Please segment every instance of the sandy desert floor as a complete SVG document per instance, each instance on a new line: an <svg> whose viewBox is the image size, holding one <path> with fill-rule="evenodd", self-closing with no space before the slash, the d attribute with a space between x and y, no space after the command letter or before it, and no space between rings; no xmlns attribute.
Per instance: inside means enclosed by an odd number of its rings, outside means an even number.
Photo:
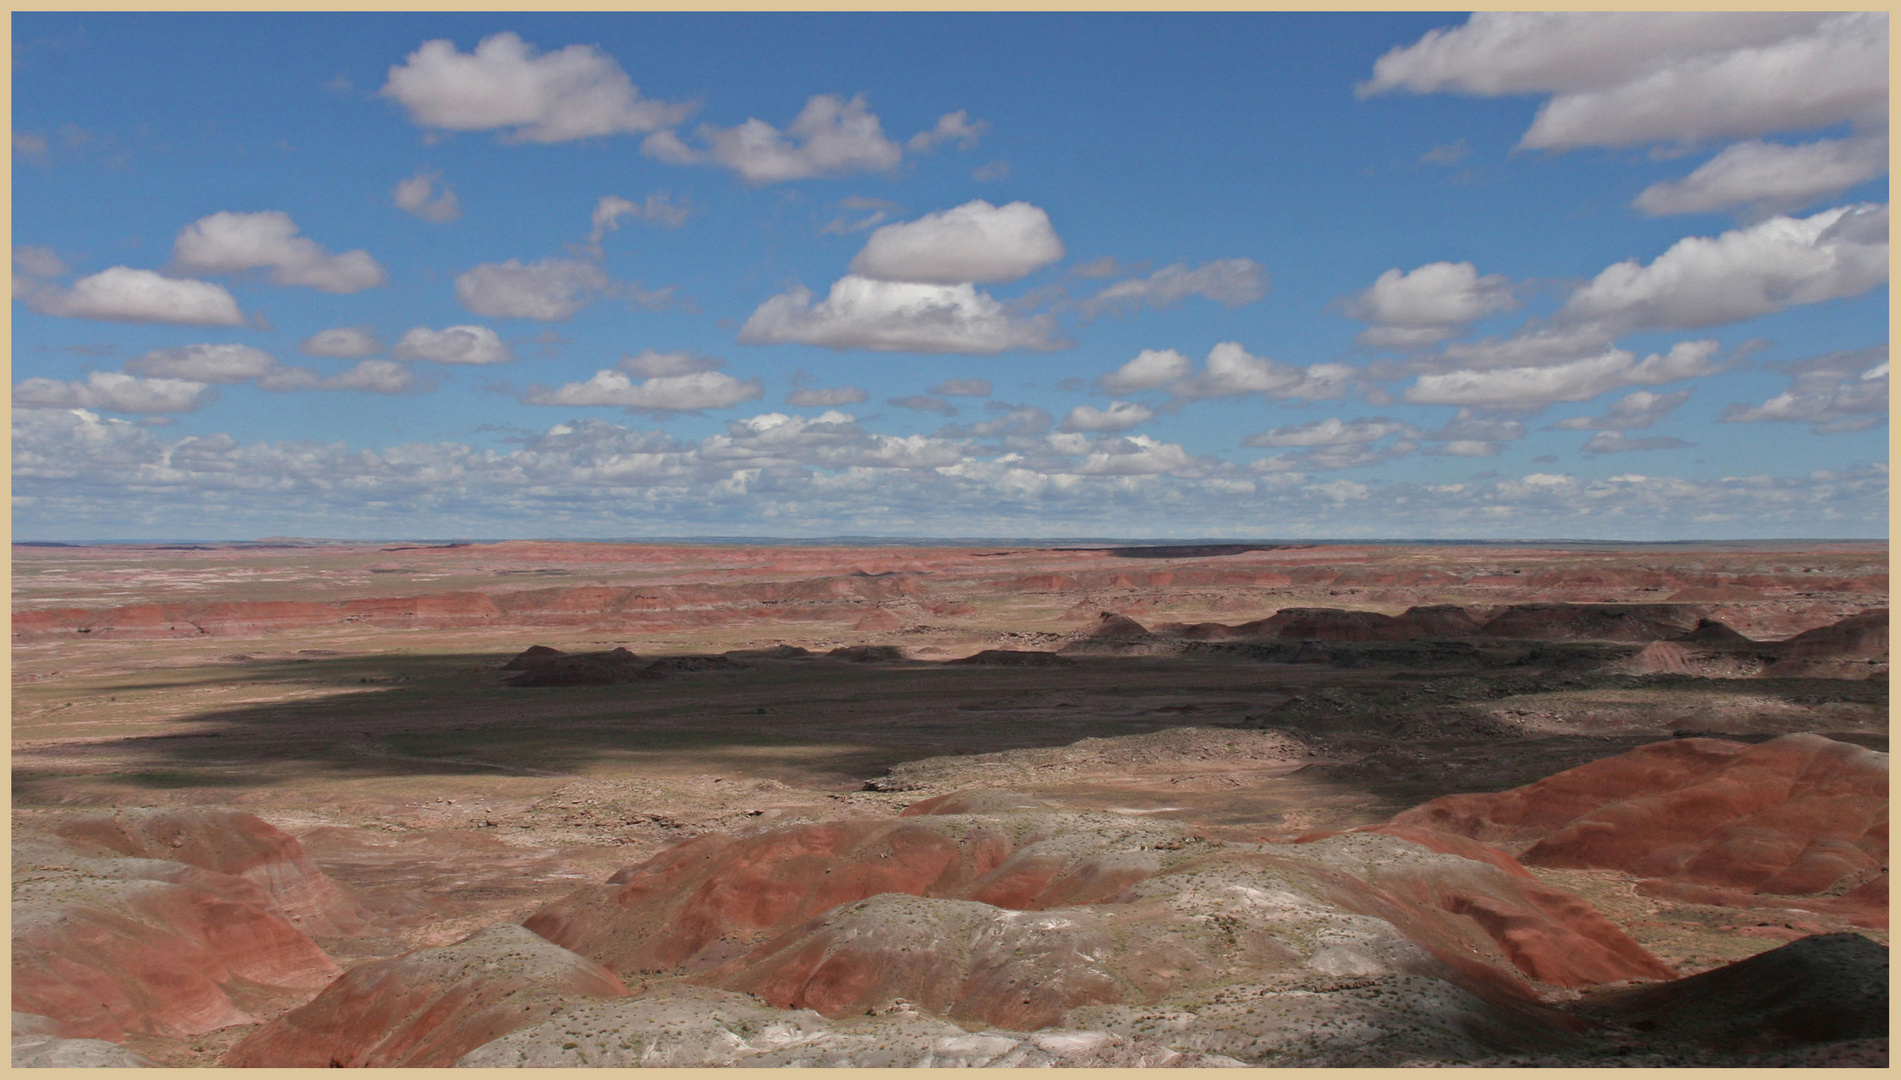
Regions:
<svg viewBox="0 0 1901 1080"><path fill-rule="evenodd" d="M1082 549L581 544L361 545L287 542L248 545L14 548L13 757L15 1064L320 1065L913 1065L1886 1064L1887 545L1308 546Z"/></svg>

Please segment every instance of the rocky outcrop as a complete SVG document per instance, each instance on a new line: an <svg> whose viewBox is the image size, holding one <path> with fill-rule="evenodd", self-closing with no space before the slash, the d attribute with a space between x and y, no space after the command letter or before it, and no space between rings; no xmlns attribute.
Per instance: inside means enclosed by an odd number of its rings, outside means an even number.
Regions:
<svg viewBox="0 0 1901 1080"><path fill-rule="evenodd" d="M993 1028L974 1033L901 1000L887 1001L861 1015L830 1020L809 1009L782 1010L764 1006L753 996L700 987L677 985L637 998L571 1007L538 1026L523 1029L464 1055L457 1067L502 1067L697 1068L739 1065L756 1068L794 1067L911 1068L942 1067L1132 1067L1236 1065L1234 1060L1171 1050L1152 1039L1095 1031L1027 1033Z"/></svg>

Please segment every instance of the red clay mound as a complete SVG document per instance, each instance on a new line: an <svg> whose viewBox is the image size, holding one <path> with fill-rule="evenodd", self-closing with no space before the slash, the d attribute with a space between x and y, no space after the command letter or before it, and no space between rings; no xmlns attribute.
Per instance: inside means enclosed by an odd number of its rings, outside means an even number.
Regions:
<svg viewBox="0 0 1901 1080"><path fill-rule="evenodd" d="M252 880L179 863L145 859L65 857L48 847L28 855L30 868L16 863L13 909L13 1009L55 1018L62 1037L118 1040L131 1031L180 1038L258 1020L309 997L339 975L339 969L309 938L275 913L272 898Z"/></svg>
<svg viewBox="0 0 1901 1080"><path fill-rule="evenodd" d="M903 621L894 613L885 609L878 609L871 612L854 624L854 630L864 632L885 632L901 630Z"/></svg>
<svg viewBox="0 0 1901 1080"><path fill-rule="evenodd" d="M1888 755L1810 734L1796 734L1753 746L1724 740L1686 739L1646 746L1498 794L1446 796L1395 816L1392 823L1439 829L1494 842L1529 844L1519 858L1530 866L1618 869L1646 878L1763 894L1810 895L1860 885L1884 871L1887 852Z"/></svg>
<svg viewBox="0 0 1901 1080"><path fill-rule="evenodd" d="M610 878L606 885L586 887L537 911L523 925L617 973L700 970L725 961L832 908L883 893L974 900L1017 911L1106 902L1160 869L1157 854L1113 830L1036 838L1014 851L1007 823L983 820L941 821L948 814L1016 812L1038 808L1035 802L1007 792L955 793L908 809L906 819L802 825L741 838L708 835L688 840Z"/></svg>
<svg viewBox="0 0 1901 1080"><path fill-rule="evenodd" d="M252 880L268 893L276 913L313 938L358 935L366 928L367 916L359 904L319 870L296 839L251 814L220 807L188 806L173 808L125 810L111 816L88 816L72 820L59 827L59 835L80 849L144 859L166 859Z"/></svg>
<svg viewBox="0 0 1901 1080"><path fill-rule="evenodd" d="M923 823L860 820L797 826L742 838L708 835L688 840L610 878L607 885L587 887L534 913L524 926L617 972L699 969L729 959L774 933L842 904L885 892L952 894L1004 861L1012 848L1005 834L980 827L961 831L956 838Z"/></svg>
<svg viewBox="0 0 1901 1080"><path fill-rule="evenodd" d="M517 1029L545 1020L561 1006L579 999L625 997L628 988L607 971L513 924L490 927L456 944L356 966L308 1004L262 1026L231 1049L220 1063L232 1067L447 1067L474 1048Z"/></svg>
<svg viewBox="0 0 1901 1080"><path fill-rule="evenodd" d="M1349 911L1384 920L1497 999L1525 1002L1535 996L1524 977L1564 988L1670 977L1671 973L1583 901L1486 861L1426 855L1410 842L1393 837L1351 836L1273 854L1225 852L1183 863L1135 888L1027 912L985 903L974 887L966 901L886 895L840 906L692 980L759 996L779 1008L811 1008L829 1016L856 1015L894 997L963 1021L1029 1030L1058 1022L1067 1010L1088 1004L1147 1001L1190 985L1299 968L1302 955L1327 949L1283 925L1283 918L1310 919L1327 907L1309 907L1303 896L1338 906L1327 919L1347 920ZM1338 950L1366 961L1365 944ZM1315 957L1322 972L1343 961ZM1380 934L1361 921L1349 933ZM1451 837L1449 845L1471 847L1472 841Z"/></svg>
<svg viewBox="0 0 1901 1080"><path fill-rule="evenodd" d="M1531 640L1592 640L1638 642L1675 639L1694 630L1702 613L1696 607L1665 604L1513 604L1485 624L1480 631L1484 636Z"/></svg>

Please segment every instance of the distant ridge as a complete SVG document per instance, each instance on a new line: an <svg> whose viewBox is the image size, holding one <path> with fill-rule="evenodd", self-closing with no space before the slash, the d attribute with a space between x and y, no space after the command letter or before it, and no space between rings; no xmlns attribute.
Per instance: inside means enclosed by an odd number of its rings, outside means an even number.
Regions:
<svg viewBox="0 0 1901 1080"><path fill-rule="evenodd" d="M1268 538L1239 540L1234 538L1076 537L933 537L848 535L824 537L687 536L616 537L382 538L326 538L270 537L254 539L208 539L168 538L11 541L14 547L65 548L113 546L185 550L333 547L450 548L515 542L730 547L978 547L1067 551L1103 551L1129 558L1204 557L1256 551L1340 546L1501 547L1600 549L1689 546L1734 549L1857 547L1887 546L1888 538L1816 538L1617 540L1582 538L1478 539L1466 538Z"/></svg>

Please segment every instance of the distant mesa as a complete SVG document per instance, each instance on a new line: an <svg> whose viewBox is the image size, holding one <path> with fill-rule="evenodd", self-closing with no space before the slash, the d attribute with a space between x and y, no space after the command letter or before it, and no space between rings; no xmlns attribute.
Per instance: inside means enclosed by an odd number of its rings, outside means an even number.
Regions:
<svg viewBox="0 0 1901 1080"><path fill-rule="evenodd" d="M515 667L518 673L506 681L515 687L551 687L613 685L663 677L663 672L643 663L639 657L621 646L606 652L570 654L542 646L535 646L519 655L506 666Z"/></svg>
<svg viewBox="0 0 1901 1080"><path fill-rule="evenodd" d="M787 644L781 644L770 648L737 650L732 650L724 655L739 661L757 660L787 660L809 658L815 654L804 648Z"/></svg>
<svg viewBox="0 0 1901 1080"><path fill-rule="evenodd" d="M1019 667L1057 667L1070 665L1076 661L1052 652L1027 650L987 649L965 657L947 661L947 664Z"/></svg>
<svg viewBox="0 0 1901 1080"><path fill-rule="evenodd" d="M1098 551L1115 557L1141 559L1225 557L1259 551L1300 550L1311 545L1275 544L1204 544L1200 545L1159 545L1101 548L1061 548L1053 550Z"/></svg>
<svg viewBox="0 0 1901 1080"><path fill-rule="evenodd" d="M642 677L655 677L663 675L704 672L730 672L744 669L747 665L724 654L708 655L683 655L657 658L648 663Z"/></svg>
<svg viewBox="0 0 1901 1080"><path fill-rule="evenodd" d="M1477 631L1484 636L1525 640L1536 640L1645 642L1672 639L1693 631L1703 613L1694 606L1669 604L1523 604L1511 605Z"/></svg>
<svg viewBox="0 0 1901 1080"><path fill-rule="evenodd" d="M847 661L865 663L901 661L907 659L906 653L902 647L887 645L858 645L856 646L844 646L832 649L826 655Z"/></svg>
<svg viewBox="0 0 1901 1080"><path fill-rule="evenodd" d="M662 678L683 673L738 671L747 665L724 654L671 656L645 660L623 647L604 652L572 654L537 644L517 656L502 667L519 673L507 680L510 685L521 687L589 686L622 684Z"/></svg>
<svg viewBox="0 0 1901 1080"><path fill-rule="evenodd" d="M544 663L566 654L561 650L535 644L504 665L504 670L525 670L539 666Z"/></svg>

